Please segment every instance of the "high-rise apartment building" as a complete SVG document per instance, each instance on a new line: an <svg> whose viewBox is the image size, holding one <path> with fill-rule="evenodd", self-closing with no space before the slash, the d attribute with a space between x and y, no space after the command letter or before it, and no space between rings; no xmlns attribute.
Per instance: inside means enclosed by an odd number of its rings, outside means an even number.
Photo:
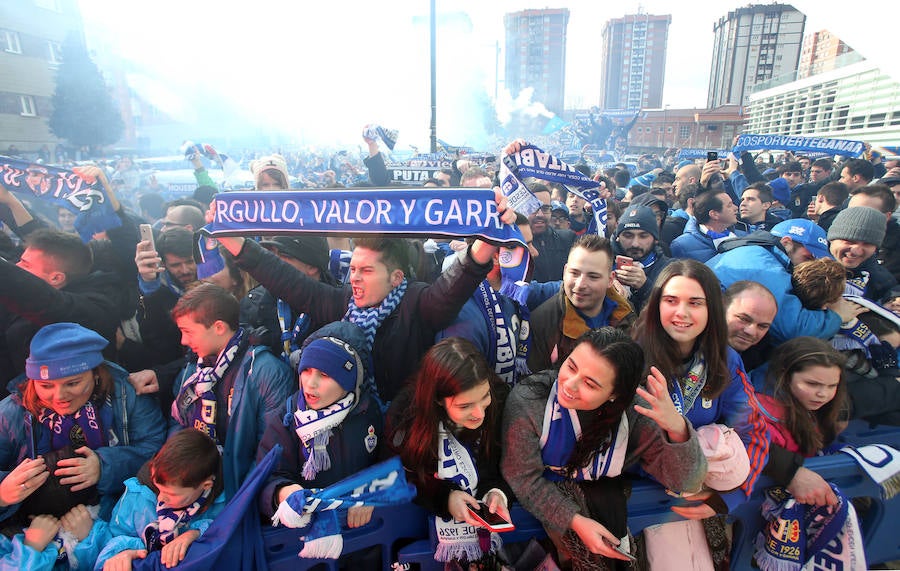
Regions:
<svg viewBox="0 0 900 571"><path fill-rule="evenodd" d="M713 25L715 36L709 85L707 107L713 108L728 104L745 105L754 85L796 70L799 63L806 17L792 6L785 4L768 4L743 7L730 12Z"/></svg>
<svg viewBox="0 0 900 571"><path fill-rule="evenodd" d="M854 50L826 29L810 34L804 39L798 71L798 79L828 71L836 68L836 58Z"/></svg>
<svg viewBox="0 0 900 571"><path fill-rule="evenodd" d="M665 73L668 30L671 20L671 15L634 14L610 20L605 25L602 32L603 52L601 67L602 86L600 97L600 107L605 110L622 109L661 108Z"/></svg>
<svg viewBox="0 0 900 571"><path fill-rule="evenodd" d="M534 89L532 100L543 103L549 110L557 114L562 114L564 106L564 95L566 48L566 32L569 16L569 9L535 9L506 14L504 20L506 34L505 49L505 85L514 98L524 89L530 87Z"/></svg>

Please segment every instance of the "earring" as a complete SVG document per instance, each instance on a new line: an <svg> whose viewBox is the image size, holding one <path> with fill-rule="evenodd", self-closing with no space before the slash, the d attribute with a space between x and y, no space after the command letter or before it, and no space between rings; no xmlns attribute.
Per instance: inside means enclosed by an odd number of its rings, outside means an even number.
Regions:
<svg viewBox="0 0 900 571"><path fill-rule="evenodd" d="M612 397L608 399L610 401L608 402L613 402L615 401L615 397Z"/></svg>

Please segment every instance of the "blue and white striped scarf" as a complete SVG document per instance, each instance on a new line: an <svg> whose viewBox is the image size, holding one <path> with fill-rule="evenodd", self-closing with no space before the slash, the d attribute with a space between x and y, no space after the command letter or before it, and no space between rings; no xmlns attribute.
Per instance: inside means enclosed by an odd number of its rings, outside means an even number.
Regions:
<svg viewBox="0 0 900 571"><path fill-rule="evenodd" d="M348 309L342 320L354 323L362 329L366 336L370 350L374 343L374 338L377 330L383 322L399 305L407 289L408 282L405 277L400 284L389 293L378 307L359 308L351 297L348 305Z"/></svg>

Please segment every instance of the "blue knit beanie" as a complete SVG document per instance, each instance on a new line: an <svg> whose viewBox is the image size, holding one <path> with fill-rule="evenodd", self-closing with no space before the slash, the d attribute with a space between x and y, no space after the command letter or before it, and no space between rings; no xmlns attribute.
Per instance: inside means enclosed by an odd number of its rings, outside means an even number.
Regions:
<svg viewBox="0 0 900 571"><path fill-rule="evenodd" d="M298 367L298 372L311 368L318 369L332 378L345 390L349 392L355 391L362 380L362 369L358 354L349 344L334 337L327 337L314 340L303 348Z"/></svg>
<svg viewBox="0 0 900 571"><path fill-rule="evenodd" d="M53 380L69 377L91 370L103 362L102 350L108 345L108 341L96 332L74 323L61 322L48 325L39 330L32 340L30 346L30 354L26 361L25 367L27 378L35 380Z"/></svg>
<svg viewBox="0 0 900 571"><path fill-rule="evenodd" d="M774 199L781 203L782 205L787 206L790 201L790 192L791 190L788 181L782 177L778 177L768 182L768 184L772 189Z"/></svg>

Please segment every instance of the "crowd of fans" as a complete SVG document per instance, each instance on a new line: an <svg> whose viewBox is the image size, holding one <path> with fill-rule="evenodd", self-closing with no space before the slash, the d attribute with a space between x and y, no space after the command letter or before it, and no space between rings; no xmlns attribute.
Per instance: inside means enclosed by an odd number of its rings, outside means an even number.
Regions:
<svg viewBox="0 0 900 571"><path fill-rule="evenodd" d="M435 516L435 558L497 568L514 554L470 511L481 503L506 519L515 500L542 522L558 564L576 569L611 568L617 559L658 569L685 568L688 555L697 569L727 568L729 549L723 516L745 501L764 476L810 507L836 506L842 501L827 480L803 466L804 458L827 452L849 420L900 425L900 226L894 216L900 200L900 161L873 154L842 160L770 153L679 163L675 152L644 156L635 164L573 165L599 184L608 206L605 232L591 233L592 206L560 183L525 181L542 206L532 213L516 213L497 190L497 209L505 223L519 226L531 264L526 294L518 300L501 293L504 249L481 239L313 236L201 238L198 231L214 217L216 187L199 152L189 155L198 185L192 196L167 202L131 158L82 169L108 186L120 224L85 244L75 233L71 214L0 187L0 376L7 396L0 404L0 553L10 564L32 569L64 567L124 569L156 549L167 567L181 562L260 459L278 444L284 451L258 497L259 515L284 524L289 497L306 488L323 488L398 454L423 506ZM367 157L276 154L245 158L259 190L388 186L387 165L377 140L366 137ZM651 478L688 501L676 509L687 527L666 524L633 538L628 530L626 501L631 477ZM445 188L498 186L497 164L456 158L422 185L437 194ZM362 504L342 512L341 525L353 529L369 522L373 508ZM344 556L347 568L374 567L369 553ZM686 534L700 538L684 556ZM151 224L153 240L138 229Z"/></svg>

